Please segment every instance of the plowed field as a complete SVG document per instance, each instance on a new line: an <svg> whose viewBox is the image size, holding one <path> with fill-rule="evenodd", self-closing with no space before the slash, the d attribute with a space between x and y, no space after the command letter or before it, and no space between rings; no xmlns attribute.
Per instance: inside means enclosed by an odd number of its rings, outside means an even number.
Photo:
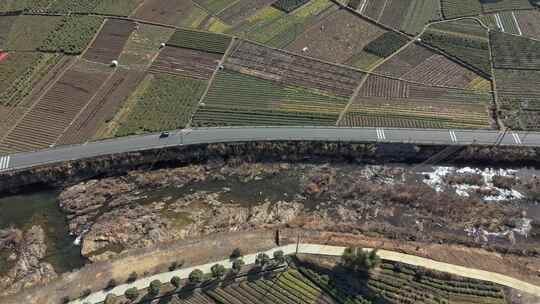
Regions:
<svg viewBox="0 0 540 304"><path fill-rule="evenodd" d="M150 73L164 73L201 79L210 79L213 73L222 57L222 54L211 53L195 50L173 47L165 47L153 63L150 69Z"/></svg>
<svg viewBox="0 0 540 304"><path fill-rule="evenodd" d="M102 29L90 47L84 55L85 59L96 62L109 64L112 60L116 60L120 55L126 42L135 28L135 23L128 21L112 19L107 20Z"/></svg>

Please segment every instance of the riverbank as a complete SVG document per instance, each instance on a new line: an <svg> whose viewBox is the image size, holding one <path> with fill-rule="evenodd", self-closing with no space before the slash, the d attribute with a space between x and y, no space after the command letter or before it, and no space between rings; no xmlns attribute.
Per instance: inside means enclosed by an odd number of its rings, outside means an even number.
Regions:
<svg viewBox="0 0 540 304"><path fill-rule="evenodd" d="M491 165L506 166L540 166L540 149L532 147L486 146L422 146L410 144L340 143L291 141L272 142L256 142L213 144L204 144L185 146L178 146L160 149L116 154L76 160L13 171L0 172L0 193L17 193L38 185L45 185L54 187L70 185L92 178L118 176L132 170L169 167L175 167L183 165L204 163L216 159L228 159L239 158L247 162L268 162L273 161L296 162L300 161L323 162L380 163L440 163L487 166Z"/></svg>

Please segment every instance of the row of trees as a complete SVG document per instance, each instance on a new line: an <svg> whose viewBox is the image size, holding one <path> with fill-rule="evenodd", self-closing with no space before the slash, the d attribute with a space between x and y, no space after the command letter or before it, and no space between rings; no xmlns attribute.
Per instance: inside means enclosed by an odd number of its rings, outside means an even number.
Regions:
<svg viewBox="0 0 540 304"><path fill-rule="evenodd" d="M262 271L266 270L269 266L282 265L285 261L285 257L283 251L276 251L273 255L273 260L265 253L257 254L255 263L256 267ZM230 275L238 275L242 270L245 265L245 263L242 258L242 254L239 249L235 249L231 255L232 262ZM188 275L188 285L197 286L201 284L209 278L199 269L195 269ZM223 279L227 273L227 269L222 264L216 264L211 267L210 279L219 280ZM149 284L147 296L151 297L155 297L159 295L162 287L162 282L158 280L154 280ZM135 286L126 290L124 295L128 300L133 301L139 298L140 292ZM170 282L176 289L180 288L182 280L177 275L171 278ZM116 296L112 294L109 294L104 303L107 304L117 304L118 301ZM128 282L134 282L137 278L137 273L133 273L128 277ZM108 288L113 288L117 284L111 280L108 285Z"/></svg>

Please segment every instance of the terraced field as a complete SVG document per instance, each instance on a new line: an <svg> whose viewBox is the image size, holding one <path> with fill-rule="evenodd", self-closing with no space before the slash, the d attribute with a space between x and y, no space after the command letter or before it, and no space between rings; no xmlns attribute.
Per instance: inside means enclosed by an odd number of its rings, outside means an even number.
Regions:
<svg viewBox="0 0 540 304"><path fill-rule="evenodd" d="M152 73L165 73L179 76L183 76L206 80L209 80L214 72L223 56L220 54L206 52L197 50L173 47L165 47L154 61L149 70Z"/></svg>
<svg viewBox="0 0 540 304"><path fill-rule="evenodd" d="M377 76L369 76L367 80L363 85L352 105L345 114L339 125L348 126L363 127L368 126L389 127L448 128L490 128L491 124L488 112L488 108L494 97L488 93L480 93L473 91L423 85Z"/></svg>
<svg viewBox="0 0 540 304"><path fill-rule="evenodd" d="M504 0L493 2L453 0L430 1L424 0L357 0L353 1L309 0L232 0L119 0L68 1L64 0L5 0L0 5L0 12L11 12L6 16L0 16L0 98L3 116L0 126L4 132L4 147L13 147L17 150L34 149L34 145L15 145L17 138L29 133L9 131L18 121L29 130L37 125L33 121L41 117L61 120L56 131L45 132L35 146L81 142L90 139L141 133L192 125L288 125L409 126L419 127L494 128L492 115L501 115L503 121L513 128L535 128L536 93L519 92L506 85L524 82L525 87L536 85L535 81L514 75L516 70L540 71L537 41L529 38L540 37L540 20L529 4L521 0ZM64 71L72 56L79 56L92 68L83 76ZM510 71L496 80L502 89L492 93L492 68ZM36 111L52 111L66 103L58 117ZM483 24L472 19L444 20L464 16L478 16ZM495 92L501 101L497 110L493 100ZM114 59L119 62L118 68L107 67ZM410 41L425 28L419 41ZM137 20L116 18L111 16L132 16ZM40 12L54 12L57 16L34 14ZM88 84L78 86L85 77L90 77ZM178 83L178 92L173 89L171 83ZM162 122L158 122L159 115L166 115ZM73 76L73 84L66 78ZM159 80L165 81L160 89Z"/></svg>
<svg viewBox="0 0 540 304"><path fill-rule="evenodd" d="M540 70L540 52L537 51L540 49L540 41L530 39L522 37L494 31L490 33L491 50L493 58L493 67L499 69L515 69Z"/></svg>
<svg viewBox="0 0 540 304"><path fill-rule="evenodd" d="M334 125L340 113L347 103L348 99L311 89L281 84L277 82L231 71L224 70L218 74L201 106L196 113L193 120L193 126L227 126L260 125Z"/></svg>
<svg viewBox="0 0 540 304"><path fill-rule="evenodd" d="M7 135L0 145L0 151L8 152L29 150L45 148L56 143L70 125L77 117L80 111L86 107L86 104L92 101L93 97L110 75L110 71L105 70L102 66L80 61L64 73L61 77L36 103Z"/></svg>
<svg viewBox="0 0 540 304"><path fill-rule="evenodd" d="M442 52L484 75L489 76L491 73L491 66L489 52L489 41L487 31L476 21L466 19L450 22L440 23L431 25L421 37L422 42Z"/></svg>
<svg viewBox="0 0 540 304"><path fill-rule="evenodd" d="M101 63L110 64L112 60L117 60L124 47L125 44L131 34L135 29L136 24L134 22L114 19L108 19L103 26L103 27L83 57L88 60Z"/></svg>
<svg viewBox="0 0 540 304"><path fill-rule="evenodd" d="M537 78L540 77L540 71L524 70L496 69L495 74L496 79L498 100L500 108L500 117L505 123L505 124L513 129L530 130L540 130L540 83Z"/></svg>
<svg viewBox="0 0 540 304"><path fill-rule="evenodd" d="M374 72L379 74L414 82L429 85L466 89L491 90L489 81L476 73L466 68L454 61L429 49L418 44L412 44L406 49L389 60L377 68Z"/></svg>
<svg viewBox="0 0 540 304"><path fill-rule="evenodd" d="M169 130L183 128L189 123L191 116L197 105L207 85L206 81L187 78L165 74L160 74L153 76L149 76L139 85L143 88L138 88L130 98L133 102L132 104L128 101L125 105L129 108L120 110L125 112L122 117L114 134L120 136L150 132L156 132L162 130Z"/></svg>
<svg viewBox="0 0 540 304"><path fill-rule="evenodd" d="M384 29L357 17L356 15L345 10L339 10L330 15L317 23L300 35L284 49L300 54L320 59L331 62L342 63L346 62L352 57L357 56L363 49L366 45L386 32Z"/></svg>
<svg viewBox="0 0 540 304"><path fill-rule="evenodd" d="M279 9L272 6L268 6L252 15L236 26L226 32L274 47L284 48L295 40L305 31L318 22L335 12L338 8L331 0L312 0L290 13L286 13Z"/></svg>
<svg viewBox="0 0 540 304"><path fill-rule="evenodd" d="M340 96L347 97L351 95L363 76L362 72L296 55L287 53L283 51L266 47L245 41L241 41L234 49L234 50L227 59L225 66L232 70L270 80L286 85L294 85L327 92Z"/></svg>

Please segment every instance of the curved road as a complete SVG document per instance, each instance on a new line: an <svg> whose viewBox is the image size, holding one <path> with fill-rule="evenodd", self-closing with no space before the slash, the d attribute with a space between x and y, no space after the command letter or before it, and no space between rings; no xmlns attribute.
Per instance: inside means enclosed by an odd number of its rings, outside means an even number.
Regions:
<svg viewBox="0 0 540 304"><path fill-rule="evenodd" d="M469 268L437 261L429 259L387 250L379 250L378 255L383 259L419 266L438 271L449 273L463 277L491 282L516 289L529 294L540 297L540 287L502 274ZM183 279L187 278L190 272L196 269L200 269L205 273L209 273L212 266L216 264L224 265L227 269L232 267L230 259L215 262L158 274L140 279L133 282L120 285L110 290L104 290L98 291L83 299L77 299L70 304L97 303L103 302L108 293L112 293L116 295L123 295L126 290L133 287L140 289L144 289L148 287L150 282L157 279L163 282L169 282L173 276L177 276ZM346 247L312 244L300 243L299 245L293 244L275 248L265 252L270 256L277 250L282 250L286 255L299 253L304 254L324 255L329 256L341 256ZM244 255L243 259L246 264L253 264L256 258L256 254ZM363 250L372 250L367 248Z"/></svg>
<svg viewBox="0 0 540 304"><path fill-rule="evenodd" d="M306 141L355 142L408 143L442 145L486 145L519 146L540 147L540 132L505 132L493 130L467 130L421 129L375 128L313 127L232 127L228 128L202 128L170 131L170 137L161 139L158 134L152 134L119 138L84 144L58 147L31 152L26 152L0 156L0 171L5 171L28 168L39 165L119 153L186 145L233 142L261 141L300 140Z"/></svg>

